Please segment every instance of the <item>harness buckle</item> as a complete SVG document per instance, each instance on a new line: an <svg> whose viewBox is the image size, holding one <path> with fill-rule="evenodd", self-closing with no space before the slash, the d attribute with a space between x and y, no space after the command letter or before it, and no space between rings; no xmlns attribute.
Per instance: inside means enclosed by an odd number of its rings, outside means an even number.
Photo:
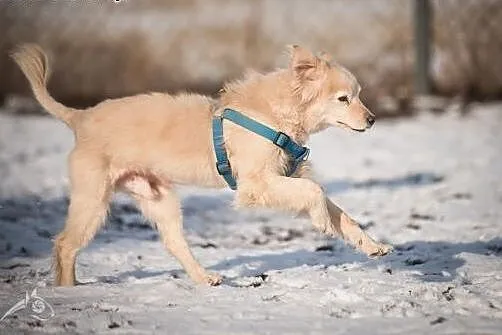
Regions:
<svg viewBox="0 0 502 335"><path fill-rule="evenodd" d="M228 161L220 161L216 163L216 168L219 174L219 175L223 175L231 173L231 170L230 165Z"/></svg>
<svg viewBox="0 0 502 335"><path fill-rule="evenodd" d="M273 139L273 143L281 148L284 148L290 141L290 137L287 135L281 132L278 132L274 140Z"/></svg>
<svg viewBox="0 0 502 335"><path fill-rule="evenodd" d="M305 150L304 151L300 157L298 159L302 161L307 161L309 157L310 151L310 149L306 147L304 147Z"/></svg>

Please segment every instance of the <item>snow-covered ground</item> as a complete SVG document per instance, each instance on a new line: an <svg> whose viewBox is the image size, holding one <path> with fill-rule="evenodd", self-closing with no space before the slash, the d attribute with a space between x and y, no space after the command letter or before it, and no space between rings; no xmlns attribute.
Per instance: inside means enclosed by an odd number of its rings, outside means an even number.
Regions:
<svg viewBox="0 0 502 335"><path fill-rule="evenodd" d="M53 307L55 315L46 321L38 321L30 316L32 305L0 322L0 334L42 332L53 333L198 334L502 334L502 327L502 105L479 105L465 118L453 112L437 116L425 113L410 119L378 122L373 130L363 134L349 133L343 130L330 130L311 139L312 159L329 196L361 222L369 234L396 246L393 254L377 260L369 259L339 241L325 238L315 231L307 220L267 211L236 211L231 207L232 191L182 189L187 236L196 255L205 266L224 275L226 279L220 287L195 286L187 277L178 264L161 246L157 233L148 226L127 198L117 197L112 207L109 222L96 239L79 255L77 275L82 284L72 288L52 288L50 266L51 238L62 228L66 209L66 156L72 145L72 135L62 124L48 117L0 115L0 316L35 287L42 298Z"/></svg>

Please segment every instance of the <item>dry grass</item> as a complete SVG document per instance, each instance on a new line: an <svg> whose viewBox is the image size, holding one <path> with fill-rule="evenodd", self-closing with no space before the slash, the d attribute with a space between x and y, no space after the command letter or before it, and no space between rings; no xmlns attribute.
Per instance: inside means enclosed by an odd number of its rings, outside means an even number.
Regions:
<svg viewBox="0 0 502 335"><path fill-rule="evenodd" d="M168 91L191 90L210 94L218 91L224 81L238 77L249 67L264 71L285 64L284 44L297 43L332 53L336 59L356 73L364 87L364 98L381 116L408 113L412 94L413 54L411 1L392 0L352 1L349 6L346 1L259 0L239 1L222 0L190 1L178 0L112 1L91 3L71 2L38 2L9 0L0 3L0 28L4 33L0 40L0 96L15 93L29 93L25 80L7 57L7 51L19 42L38 42L49 52L54 65L50 88L61 101L77 106L88 105L109 97L118 97L146 91ZM501 9L496 0L474 1L442 0L435 2L435 36L434 77L438 92L450 95L462 95L478 98L501 97L500 56L502 24Z"/></svg>
<svg viewBox="0 0 502 335"><path fill-rule="evenodd" d="M472 0L444 0L435 2L436 15L435 20L435 46L437 71L436 72L436 82L438 92L450 95L459 95L468 99L494 99L502 97L502 9L501 2L497 0L476 1Z"/></svg>

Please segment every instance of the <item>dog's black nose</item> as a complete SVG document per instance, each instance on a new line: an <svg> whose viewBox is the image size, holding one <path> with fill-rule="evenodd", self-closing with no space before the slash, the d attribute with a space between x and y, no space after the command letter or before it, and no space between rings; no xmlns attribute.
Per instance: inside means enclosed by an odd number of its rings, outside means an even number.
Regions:
<svg viewBox="0 0 502 335"><path fill-rule="evenodd" d="M367 119L368 127L371 127L375 122L375 118L372 116L368 116Z"/></svg>

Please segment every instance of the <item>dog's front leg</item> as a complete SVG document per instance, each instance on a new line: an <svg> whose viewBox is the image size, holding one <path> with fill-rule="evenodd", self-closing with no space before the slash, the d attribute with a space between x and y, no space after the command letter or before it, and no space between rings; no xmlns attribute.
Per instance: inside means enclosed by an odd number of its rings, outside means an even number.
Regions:
<svg viewBox="0 0 502 335"><path fill-rule="evenodd" d="M300 178L292 178L280 176L271 176L267 177L263 177L258 180L241 178L239 181L239 188L237 194L237 203L255 208L255 206L285 210L297 213L303 212L308 213L314 226L322 232L332 235L336 234L332 227L331 220L324 193L321 187L311 180Z"/></svg>
<svg viewBox="0 0 502 335"><path fill-rule="evenodd" d="M362 230L359 225L330 200L326 196L326 202L330 217L331 217L331 222L333 229L347 241L369 256L382 256L388 253L392 250L391 246L384 244L375 241Z"/></svg>

